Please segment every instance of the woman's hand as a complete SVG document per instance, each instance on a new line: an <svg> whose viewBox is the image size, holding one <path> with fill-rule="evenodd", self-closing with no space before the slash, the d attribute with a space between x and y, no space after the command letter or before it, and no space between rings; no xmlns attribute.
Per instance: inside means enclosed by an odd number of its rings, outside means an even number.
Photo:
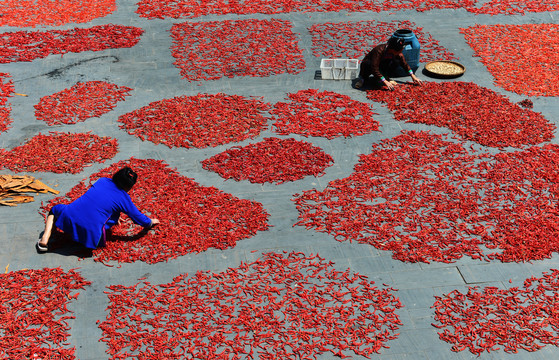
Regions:
<svg viewBox="0 0 559 360"><path fill-rule="evenodd" d="M411 78L412 78L414 84L419 85L423 84L422 83L422 79L421 81L419 78L417 78L415 74L411 74Z"/></svg>
<svg viewBox="0 0 559 360"><path fill-rule="evenodd" d="M153 218L152 220L151 218L151 226L149 227L154 227L156 225L160 224L160 222L157 218Z"/></svg>
<svg viewBox="0 0 559 360"><path fill-rule="evenodd" d="M395 89L395 85L390 81L386 80L383 81L384 85L389 89L387 90L391 90L391 91Z"/></svg>

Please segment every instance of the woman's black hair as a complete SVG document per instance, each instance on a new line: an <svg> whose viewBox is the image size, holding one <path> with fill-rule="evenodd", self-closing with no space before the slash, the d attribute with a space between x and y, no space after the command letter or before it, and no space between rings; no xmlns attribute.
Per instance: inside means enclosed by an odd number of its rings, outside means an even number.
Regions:
<svg viewBox="0 0 559 360"><path fill-rule="evenodd" d="M126 166L119 170L113 175L112 179L115 184L122 190L129 191L133 187L137 180L138 175L129 167Z"/></svg>
<svg viewBox="0 0 559 360"><path fill-rule="evenodd" d="M405 40L401 38L396 37L392 37L388 40L387 47L387 48L392 49L398 51L403 50L405 44Z"/></svg>

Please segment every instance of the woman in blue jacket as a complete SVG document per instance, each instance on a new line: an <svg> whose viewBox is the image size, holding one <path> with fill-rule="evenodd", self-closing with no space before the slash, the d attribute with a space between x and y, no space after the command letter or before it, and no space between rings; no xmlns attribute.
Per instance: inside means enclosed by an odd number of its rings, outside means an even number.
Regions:
<svg viewBox="0 0 559 360"><path fill-rule="evenodd" d="M137 181L137 174L128 167L124 167L115 173L112 178L100 178L81 196L68 205L60 204L53 207L47 217L43 236L37 243L36 247L39 252L48 252L48 243L54 225L68 235L75 241L91 249L105 245L106 235L106 230L117 224L121 213L125 213L137 224L146 228L159 224L159 220L155 218L151 219L139 211L132 201L128 193Z"/></svg>

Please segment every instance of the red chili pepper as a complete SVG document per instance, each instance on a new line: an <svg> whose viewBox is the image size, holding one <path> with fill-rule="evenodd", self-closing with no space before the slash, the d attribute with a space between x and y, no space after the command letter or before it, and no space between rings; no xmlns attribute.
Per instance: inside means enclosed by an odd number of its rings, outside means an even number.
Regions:
<svg viewBox="0 0 559 360"><path fill-rule="evenodd" d="M92 117L98 117L110 111L115 107L117 102L124 100L125 96L129 96L132 89L124 86L120 87L111 83L99 81L91 81L84 83L79 83L70 88L59 92L49 96L43 97L35 107L35 115L37 119L47 122L49 125L68 124L74 124L85 120Z"/></svg>
<svg viewBox="0 0 559 360"><path fill-rule="evenodd" d="M178 356L177 349L195 359L214 359L229 358L229 354L250 357L257 351L261 359L311 359L324 352L345 358L351 353L366 356L379 351L389 340L397 338L399 318L394 312L403 306L392 293L393 289L379 289L363 275L335 271L330 263L315 255L307 256L301 253L268 253L254 262L219 273L197 272L194 276L180 275L168 284L152 285L145 283L129 287L119 285L109 287L109 316L99 325L103 332L102 341L106 342L112 359L121 358L128 351L130 356L137 354L169 357ZM343 299L332 296L332 288L347 295ZM356 304L361 304L361 308L356 310ZM142 316L130 316L131 312ZM319 269L317 273L310 272Z"/></svg>
<svg viewBox="0 0 559 360"><path fill-rule="evenodd" d="M15 91L14 85L10 75L6 73L0 73L0 133L1 133L9 129L12 120L10 116L11 111L11 107L8 101L8 97L11 97Z"/></svg>
<svg viewBox="0 0 559 360"><path fill-rule="evenodd" d="M396 119L408 122L421 123L429 125L443 126L451 129L465 139L474 141L486 146L501 147L511 146L516 147L538 144L552 139L555 126L544 118L541 114L527 109L522 109L519 105L512 103L505 96L500 95L489 89L481 87L473 83L463 82L448 82L444 83L426 82L421 86L402 86L396 87L395 91L367 91L367 97L372 100L385 103L388 108L393 111ZM441 94L452 94L452 96L441 96Z"/></svg>
<svg viewBox="0 0 559 360"><path fill-rule="evenodd" d="M246 179L254 183L263 183L267 182L280 184L286 181L295 181L309 175L322 176L326 167L331 166L333 160L331 156L311 144L293 139L264 138L264 141L243 147L234 147L203 161L202 165L204 169L216 172L226 179L232 178L238 181Z"/></svg>
<svg viewBox="0 0 559 360"><path fill-rule="evenodd" d="M192 96L182 96L150 103L149 105L119 117L120 127L130 134L138 136L141 140L147 140L157 144L162 143L170 147L194 147L198 148L213 147L233 142L237 142L258 136L262 130L266 129L267 118L262 113L269 109L269 104L262 102L261 98L246 98L241 96L218 93L214 95L208 94L199 94Z"/></svg>
<svg viewBox="0 0 559 360"><path fill-rule="evenodd" d="M175 45L171 48L172 56L177 59L174 63L180 70L181 76L189 81L212 80L224 77L245 76L265 77L284 73L295 74L299 73L305 69L305 62L294 33L291 30L291 22L277 19L267 20L236 20L214 21L195 23L189 22L172 25L171 34ZM249 38L251 46L245 46Z"/></svg>
<svg viewBox="0 0 559 360"><path fill-rule="evenodd" d="M0 22L0 26L27 27L34 27L38 25L47 26L57 26L72 23L86 23L96 18L103 17L108 15L116 10L115 0L100 0L95 2L66 0L51 1L47 0L27 1L29 0L6 0L2 2Z"/></svg>
<svg viewBox="0 0 559 360"><path fill-rule="evenodd" d="M31 32L25 31L9 32L0 34L0 48L3 50L0 53L0 63L7 63L21 61L31 61L38 58L43 58L52 54L63 54L68 52L99 51L114 48L123 48L135 46L144 31L140 28L127 26L109 24L85 28L77 28L69 30L61 30L39 31Z"/></svg>
<svg viewBox="0 0 559 360"><path fill-rule="evenodd" d="M52 269L46 268L38 270L23 270L4 274L0 274L0 298L2 305L0 320L2 327L0 338L0 357L13 359L55 358L60 359L74 359L75 348L68 348L66 341L69 335L69 326L66 320L74 318L66 308L70 299L77 299L78 293L71 294L76 290L92 283L86 281L74 269L66 272L59 268Z"/></svg>
<svg viewBox="0 0 559 360"><path fill-rule="evenodd" d="M478 259L509 261L526 261L547 258L559 250L559 231L559 215L554 200L559 194L559 180L554 174L559 173L559 167L554 160L559 154L559 146L550 144L530 148L524 151L501 153L494 155L467 151L463 143L446 140L440 135L411 131L373 145L373 153L361 156L351 177L333 181L323 191L311 190L295 195L294 201L299 212L299 220L296 224L331 234L339 241L352 240L370 244L380 249L392 251L395 259L412 262L452 262L465 255ZM500 252L483 251L481 245Z"/></svg>
<svg viewBox="0 0 559 360"><path fill-rule="evenodd" d="M150 19L179 18L190 18L213 14L219 15L232 14L273 14L295 12L306 12L375 11L375 12L411 9L422 12L434 9L443 9L448 8L452 9L463 8L472 9L475 4L475 0L457 0L443 1L421 0L412 2L405 0L390 0L372 1L340 0L333 2L322 2L283 0L279 0L272 2L265 0L256 0L248 2L233 2L229 3L218 0L207 0L203 2L186 3L176 0L140 0L137 12L142 16Z"/></svg>
<svg viewBox="0 0 559 360"><path fill-rule="evenodd" d="M544 273L541 278L532 278L526 281L522 290L516 287L504 290L493 287L486 287L481 291L476 288L469 288L467 294L463 294L456 290L440 297L436 296L436 300L433 306L435 310L435 322L433 326L445 330L439 334L441 339L453 344L452 351L461 351L467 348L473 353L478 355L484 351L493 351L499 349L498 345L503 346L506 352L517 352L519 348L534 352L547 344L559 345L559 334L555 331L557 322L550 308L556 307L556 302L554 294L559 288L559 271L553 269L551 273Z"/></svg>
<svg viewBox="0 0 559 360"><path fill-rule="evenodd" d="M555 81L550 81L549 70L559 63L559 55L553 49L559 46L559 40L555 35L559 30L559 24L538 24L504 25L499 24L495 25L477 25L467 28L463 28L459 31L464 34L468 43L495 79L495 84L508 91L530 96L559 96L559 84ZM533 9L540 7L552 7L559 11L559 4L546 5L533 1L524 2L512 1L503 1L504 8L512 3L521 6L525 4ZM547 56L536 60L532 54L541 52L546 51ZM522 39L522 46L519 52L518 39ZM486 6L493 6L492 1ZM512 65L514 70L510 71Z"/></svg>
<svg viewBox="0 0 559 360"><path fill-rule="evenodd" d="M329 139L341 136L347 137L363 135L375 131L379 131L379 122L373 119L374 112L370 104L356 101L347 96L328 91L320 92L314 89L308 89L287 95L290 102L278 102L270 112L277 119L274 125L276 133L286 135L293 133L305 136L321 136Z"/></svg>
<svg viewBox="0 0 559 360"><path fill-rule="evenodd" d="M325 58L339 58L362 59L372 48L372 44L377 44L384 43L388 40L389 36L397 30L403 28L412 30L421 45L420 61L425 62L444 59L449 60L457 59L453 53L440 46L438 42L430 34L423 32L423 27L419 27L414 23L406 20L404 21L393 21L389 22L375 21L367 21L332 23L328 22L319 24L312 25L308 29L312 37L312 49L314 56ZM364 33L368 34L367 39L362 36Z"/></svg>
<svg viewBox="0 0 559 360"><path fill-rule="evenodd" d="M24 144L2 153L3 159L1 166L17 172L48 171L58 173L80 173L85 166L89 166L95 162L101 163L115 156L118 150L118 144L116 140L108 137L102 137L92 134L50 132L48 135L40 134L34 137Z"/></svg>

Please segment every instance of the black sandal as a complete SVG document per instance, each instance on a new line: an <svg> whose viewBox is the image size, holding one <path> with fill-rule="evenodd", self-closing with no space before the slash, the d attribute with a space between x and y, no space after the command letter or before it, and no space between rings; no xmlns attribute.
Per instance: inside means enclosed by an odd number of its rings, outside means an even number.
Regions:
<svg viewBox="0 0 559 360"><path fill-rule="evenodd" d="M39 253L43 253L48 251L48 247L46 246L44 246L40 244L40 239L36 244L36 248Z"/></svg>

